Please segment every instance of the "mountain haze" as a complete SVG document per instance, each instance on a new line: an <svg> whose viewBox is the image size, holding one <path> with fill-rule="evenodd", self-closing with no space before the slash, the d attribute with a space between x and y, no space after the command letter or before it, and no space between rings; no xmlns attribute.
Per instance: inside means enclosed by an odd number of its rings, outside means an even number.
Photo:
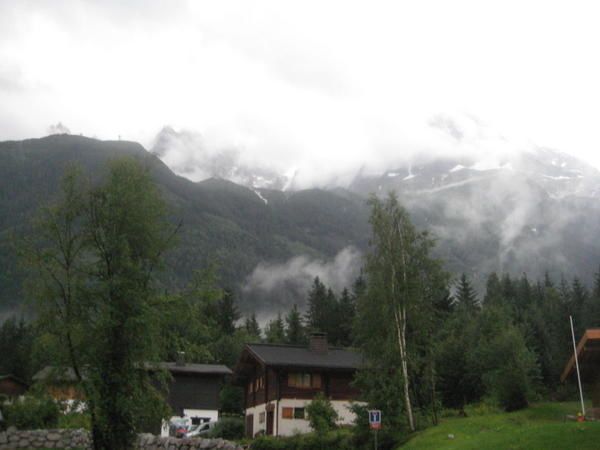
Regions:
<svg viewBox="0 0 600 450"><path fill-rule="evenodd" d="M367 249L369 235L367 198L372 192L382 196L391 190L396 191L418 227L430 230L438 239L436 255L443 258L450 273L467 272L480 288L490 271L505 271L515 275L525 272L533 279L549 271L555 276L578 276L588 282L600 262L600 245L596 239L600 232L600 174L595 169L567 155L548 149L537 149L502 159L436 158L396 166L378 175L358 173L350 185L322 189L290 190L289 179L273 171L242 164L235 153L209 153L206 160L206 170L198 183L177 175L165 163L173 131L164 128L150 153L135 142L98 140L68 135L0 143L0 309L12 309L24 301L14 245L15 237L27 232L29 220L40 206L55 198L64 169L70 164L79 164L94 183L102 178L107 160L126 155L140 160L149 169L168 202L173 223L183 223L177 247L169 254L162 282L169 291L183 288L195 270L216 262L223 283L237 292L243 310L255 309L268 315L302 302L311 279L317 274L336 290L350 283L361 267L361 254Z"/></svg>

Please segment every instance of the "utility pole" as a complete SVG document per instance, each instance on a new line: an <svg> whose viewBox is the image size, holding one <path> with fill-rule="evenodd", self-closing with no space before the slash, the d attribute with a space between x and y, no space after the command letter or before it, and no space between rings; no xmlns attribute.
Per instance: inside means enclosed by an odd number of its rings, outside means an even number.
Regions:
<svg viewBox="0 0 600 450"><path fill-rule="evenodd" d="M572 338L576 368L581 405L581 411L585 419L585 409L581 382L580 371L578 361L577 349L576 344L574 329L573 320L571 315L569 315L572 334Z"/></svg>

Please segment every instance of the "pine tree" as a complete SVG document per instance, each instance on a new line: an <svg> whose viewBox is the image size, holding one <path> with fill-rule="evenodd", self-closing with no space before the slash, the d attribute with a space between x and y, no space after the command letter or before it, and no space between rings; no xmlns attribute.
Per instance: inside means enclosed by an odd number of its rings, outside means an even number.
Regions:
<svg viewBox="0 0 600 450"><path fill-rule="evenodd" d="M231 335L236 331L236 323L241 317L238 309L235 303L235 299L231 291L227 289L225 289L221 298L217 303L216 318L217 324L222 334Z"/></svg>
<svg viewBox="0 0 600 450"><path fill-rule="evenodd" d="M306 324L310 331L315 331L326 332L327 324L327 313L328 291L324 284L320 281L319 277L315 277L314 281L308 296L306 318Z"/></svg>
<svg viewBox="0 0 600 450"><path fill-rule="evenodd" d="M502 304L503 300L503 296L501 283L498 275L493 271L488 277L486 284L486 293L484 299L484 306L498 305Z"/></svg>
<svg viewBox="0 0 600 450"><path fill-rule="evenodd" d="M294 345L300 345L306 343L306 335L300 312L299 312L296 304L294 304L292 309L290 310L285 319L286 325L285 333L286 335L286 343Z"/></svg>
<svg viewBox="0 0 600 450"><path fill-rule="evenodd" d="M248 335L258 341L261 339L261 331L260 327L256 318L256 313L251 313L253 314L245 319L244 327Z"/></svg>
<svg viewBox="0 0 600 450"><path fill-rule="evenodd" d="M455 297L457 303L460 308L466 311L475 311L479 309L479 302L475 291L472 287L465 273L462 273L457 285Z"/></svg>
<svg viewBox="0 0 600 450"><path fill-rule="evenodd" d="M272 343L285 343L286 339L284 322L282 318L281 313L278 313L277 317L268 323L265 329L265 333L267 342Z"/></svg>
<svg viewBox="0 0 600 450"><path fill-rule="evenodd" d="M340 297L338 304L338 312L336 316L338 323L335 344L346 347L352 345L353 341L353 325L356 312L355 299L348 291L347 289L344 289Z"/></svg>

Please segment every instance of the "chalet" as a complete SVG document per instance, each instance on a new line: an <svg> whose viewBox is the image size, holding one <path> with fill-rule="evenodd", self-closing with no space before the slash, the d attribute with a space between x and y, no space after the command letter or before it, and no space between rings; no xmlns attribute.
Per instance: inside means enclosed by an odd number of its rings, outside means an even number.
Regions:
<svg viewBox="0 0 600 450"><path fill-rule="evenodd" d="M247 344L243 350L235 370L235 381L244 387L245 396L246 434L249 438L261 433L269 435L282 436L311 431L306 417L305 408L318 393L322 393L330 399L340 418L340 424L351 424L354 420L354 415L349 408L352 402L358 400L360 392L351 384L356 370L361 366L362 358L357 352L347 349L329 347L325 333L316 333L311 336L309 346L276 345L272 344Z"/></svg>
<svg viewBox="0 0 600 450"><path fill-rule="evenodd" d="M587 389L591 391L592 401L592 416L596 419L600 419L600 329L587 329L576 347L578 361L582 382ZM576 366L575 357L571 356L564 369L561 376L561 382L564 382L572 376L576 378Z"/></svg>
<svg viewBox="0 0 600 450"><path fill-rule="evenodd" d="M9 374L7 375L0 375L0 396L4 396L10 398L15 398L24 395L28 388L28 384L24 381L13 375Z"/></svg>
<svg viewBox="0 0 600 450"><path fill-rule="evenodd" d="M184 419L191 424L199 424L204 422L217 420L219 416L219 395L226 376L230 376L233 372L224 365L200 364L186 363L181 360L176 362L147 363L147 370L152 371L165 370L170 373L171 379L168 385L167 401L174 415L172 419ZM54 398L69 404L84 398L72 369L68 368L59 369L48 365L33 377L36 382L45 384L48 393ZM160 434L169 435L169 424L163 424Z"/></svg>

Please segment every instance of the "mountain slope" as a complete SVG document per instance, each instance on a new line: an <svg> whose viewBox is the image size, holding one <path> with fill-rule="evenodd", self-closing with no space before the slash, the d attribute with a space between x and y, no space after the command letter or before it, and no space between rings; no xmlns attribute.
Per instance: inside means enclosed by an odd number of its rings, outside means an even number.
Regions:
<svg viewBox="0 0 600 450"><path fill-rule="evenodd" d="M70 164L78 164L93 182L101 179L107 160L120 156L130 156L138 159L146 165L163 192L171 210L172 222L183 222L178 245L167 257L167 269L162 280L167 288L180 289L189 281L194 270L216 261L223 283L240 291L246 277L262 261L283 262L300 253L327 260L350 244L365 247L368 231L366 206L360 197L340 196L333 192L315 190L292 193L249 189L224 180L210 179L197 184L176 175L161 161L138 144L129 142L105 142L76 136L56 135L40 139L0 142L0 251L0 309L22 302L21 277L16 268L16 254L12 247L13 235L22 232L38 207L49 201L56 195L64 169ZM259 301L248 294L246 303Z"/></svg>

